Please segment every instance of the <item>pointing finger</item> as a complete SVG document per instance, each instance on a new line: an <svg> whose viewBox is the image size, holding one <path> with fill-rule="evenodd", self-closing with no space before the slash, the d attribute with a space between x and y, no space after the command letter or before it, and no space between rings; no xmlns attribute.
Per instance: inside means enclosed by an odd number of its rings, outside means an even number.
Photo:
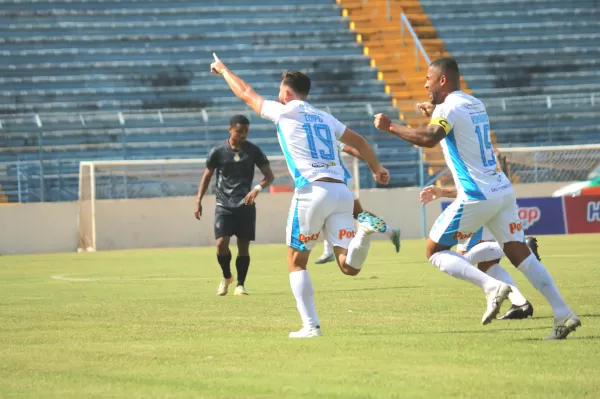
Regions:
<svg viewBox="0 0 600 399"><path fill-rule="evenodd" d="M216 62L219 62L220 61L217 55L215 55L217 54L213 52L213 57Z"/></svg>

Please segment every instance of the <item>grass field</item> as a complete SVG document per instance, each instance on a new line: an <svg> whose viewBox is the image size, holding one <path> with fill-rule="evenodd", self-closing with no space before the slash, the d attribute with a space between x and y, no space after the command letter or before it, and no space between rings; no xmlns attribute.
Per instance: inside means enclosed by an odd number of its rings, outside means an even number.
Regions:
<svg viewBox="0 0 600 399"><path fill-rule="evenodd" d="M252 263L247 284L250 297L214 296L220 273L212 248L108 252L103 253L0 257L0 397L57 398L116 397L125 398L221 398L244 397L271 398L446 398L450 397L505 398L600 398L600 261L597 257L600 235L539 237L541 255L570 305L580 314L583 326L565 341L549 342L540 340L551 331L551 309L521 274L503 262L535 307L535 318L521 321L496 321L486 327L479 325L486 301L479 289L451 278L424 261L424 241L406 241L398 256L387 242L376 242L362 274L355 278L343 276L332 264L310 267L324 338L308 340L289 340L287 334L301 326L287 278L284 246L255 246L252 251Z"/></svg>

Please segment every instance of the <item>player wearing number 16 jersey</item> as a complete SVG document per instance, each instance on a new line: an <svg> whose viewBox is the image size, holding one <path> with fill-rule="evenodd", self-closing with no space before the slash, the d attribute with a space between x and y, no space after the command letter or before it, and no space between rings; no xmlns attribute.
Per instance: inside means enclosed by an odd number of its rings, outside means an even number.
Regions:
<svg viewBox="0 0 600 399"><path fill-rule="evenodd" d="M307 76L299 72L285 72L280 85L279 102L266 101L245 82L234 74L215 56L215 62L210 66L213 72L222 75L234 93L260 115L276 124L279 141L296 188L288 218L286 239L288 246L288 268L290 275L290 283L304 327L299 331L290 333L290 338L309 338L322 336L314 302L313 286L306 268L310 252L321 233L334 245L334 251L341 271L348 275L355 275L359 273L366 259L370 244L370 234L384 231L386 227L382 220L371 215L363 215L359 230L355 232L353 217L353 195L346 184L350 175L341 162L338 146L338 140L356 149L372 170L375 180L386 185L389 181L389 172L380 165L372 148L363 137L349 129L329 114L314 107L306 101L311 83Z"/></svg>
<svg viewBox="0 0 600 399"><path fill-rule="evenodd" d="M430 262L453 277L468 281L480 287L487 295L487 308L482 320L483 325L491 322L499 312L501 304L511 291L509 285L493 278L471 266L464 257L449 250L453 245L466 241L483 226L489 229L509 259L545 297L552 307L555 319L553 329L547 339L562 339L581 325L579 318L569 307L561 296L550 274L531 252L525 243L523 230L518 214L518 208L511 184L503 172L497 171L493 148L491 144L489 118L482 101L460 90L460 75L457 63L451 58L444 57L433 62L428 69L425 87L429 91L431 104L435 106L429 125L424 128L409 128L392 123L387 116L381 114L375 115L375 126L419 146L431 148L441 142L446 162L453 175L458 193L456 200L444 211L433 226L427 245L426 255Z"/></svg>

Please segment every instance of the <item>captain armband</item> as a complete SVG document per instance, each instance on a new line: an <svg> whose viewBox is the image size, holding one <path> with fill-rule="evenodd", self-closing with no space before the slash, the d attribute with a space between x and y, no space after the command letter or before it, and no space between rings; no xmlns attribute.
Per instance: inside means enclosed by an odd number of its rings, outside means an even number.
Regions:
<svg viewBox="0 0 600 399"><path fill-rule="evenodd" d="M447 119L440 117L439 117L431 119L429 125L436 125L441 127L445 131L446 135L450 133L451 128L450 124Z"/></svg>

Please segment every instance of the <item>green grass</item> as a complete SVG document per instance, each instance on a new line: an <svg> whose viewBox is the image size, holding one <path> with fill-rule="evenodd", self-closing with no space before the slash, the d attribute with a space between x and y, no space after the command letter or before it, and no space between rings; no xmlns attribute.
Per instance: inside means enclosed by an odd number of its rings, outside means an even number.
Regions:
<svg viewBox="0 0 600 399"><path fill-rule="evenodd" d="M539 237L542 258L568 302L580 314L583 326L563 342L545 342L540 339L549 333L552 322L550 307L521 274L502 262L535 307L535 318L522 321L496 321L486 327L479 325L486 301L479 289L447 276L424 260L424 241L406 241L399 256L388 242L376 242L362 274L355 278L343 276L333 264L310 266L324 338L309 340L288 340L287 333L301 326L289 285L283 246L254 246L247 287L250 297L215 297L220 272L212 248L157 250L0 257L0 397L61 398L113 397L128 398L398 398L403 397L575 398L600 396L600 262L597 257L599 235Z"/></svg>

